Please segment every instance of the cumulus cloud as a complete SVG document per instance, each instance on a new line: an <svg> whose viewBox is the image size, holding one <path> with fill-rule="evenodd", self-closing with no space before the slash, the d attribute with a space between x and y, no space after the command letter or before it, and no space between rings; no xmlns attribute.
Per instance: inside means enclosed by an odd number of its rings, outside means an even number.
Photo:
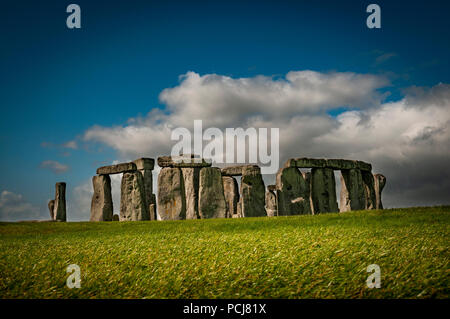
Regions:
<svg viewBox="0 0 450 319"><path fill-rule="evenodd" d="M48 160L41 162L40 167L40 168L52 170L51 171L56 174L60 174L66 172L69 168L69 166L67 165L62 164L56 161Z"/></svg>
<svg viewBox="0 0 450 319"><path fill-rule="evenodd" d="M9 221L25 220L34 219L40 218L40 209L26 201L21 194L17 194L6 190L3 190L0 195L0 220Z"/></svg>
<svg viewBox="0 0 450 319"><path fill-rule="evenodd" d="M280 164L291 157L338 157L363 160L373 163L374 170L387 176L388 182L383 195L386 207L439 204L449 203L450 179L450 169L447 164L450 159L450 133L448 128L450 123L450 85L440 84L430 89L422 88L412 88L398 101L384 102L384 96L378 90L391 85L384 77L374 75L350 73L324 73L309 71L294 71L279 79L262 76L250 78L233 78L214 74L202 75L190 71L181 77L179 85L163 90L159 98L166 106L164 110L153 109L147 116L132 118L126 124L112 127L95 126L85 131L84 140L104 144L118 151L122 158L135 158L141 156L155 157L169 153L175 142L170 140L172 128L185 127L192 131L194 119L203 119L203 128L212 127L223 129L227 127L280 128ZM344 106L346 111L334 117L326 112ZM273 176L265 176L266 182L274 182Z"/></svg>

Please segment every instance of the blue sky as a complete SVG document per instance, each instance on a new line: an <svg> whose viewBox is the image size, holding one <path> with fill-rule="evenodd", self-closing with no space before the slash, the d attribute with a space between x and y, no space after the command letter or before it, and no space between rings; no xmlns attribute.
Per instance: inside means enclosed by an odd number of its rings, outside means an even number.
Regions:
<svg viewBox="0 0 450 319"><path fill-rule="evenodd" d="M46 203L53 195L55 181L66 181L69 188L82 184L94 174L95 168L126 156L106 143L94 143L83 140L82 135L95 125L106 127L125 126L129 118L144 117L153 108L165 109L166 105L160 101L160 94L164 89L178 87L181 76L191 70L199 75L216 74L233 78L252 78L259 75L283 79L289 71L312 70L326 74L333 72L351 72L359 74L371 74L389 79L389 84L376 88L376 92L387 93L380 103L401 100L410 87L432 87L442 83L450 83L450 20L448 16L450 3L433 1L181 1L16 1L3 4L0 14L1 35L0 66L0 97L2 112L0 119L0 136L2 177L0 181L0 190L22 195L20 200L39 208L41 216L47 216ZM67 29L66 24L66 6L73 2L81 6L82 29ZM367 14L364 9L373 2L381 6L382 29L368 29L365 24ZM57 173L42 167L44 161L58 162L68 169ZM333 118L347 109L347 105L326 110ZM159 154L147 153L142 155L155 157Z"/></svg>

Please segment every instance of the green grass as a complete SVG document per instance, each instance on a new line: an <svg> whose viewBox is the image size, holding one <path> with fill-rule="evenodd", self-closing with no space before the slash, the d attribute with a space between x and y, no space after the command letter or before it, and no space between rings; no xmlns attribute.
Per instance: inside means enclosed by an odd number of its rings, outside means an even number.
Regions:
<svg viewBox="0 0 450 319"><path fill-rule="evenodd" d="M436 207L354 212L313 216L175 221L76 223L0 223L0 297L5 298L431 298L449 298L450 277L449 264L450 207ZM370 289L366 287L367 267L370 263L381 266L381 289ZM66 285L68 264L78 264L81 269L81 289L69 289Z"/></svg>

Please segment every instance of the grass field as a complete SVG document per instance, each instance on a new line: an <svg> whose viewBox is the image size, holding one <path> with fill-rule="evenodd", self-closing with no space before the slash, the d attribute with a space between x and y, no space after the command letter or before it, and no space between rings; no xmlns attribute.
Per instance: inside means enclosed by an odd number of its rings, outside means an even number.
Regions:
<svg viewBox="0 0 450 319"><path fill-rule="evenodd" d="M366 211L312 216L174 221L125 222L15 223L0 223L0 297L5 298L431 298L449 298L450 276L449 264L450 206L442 207L401 209L378 211ZM367 267L371 264L378 264L381 269L381 289L370 289L366 287ZM69 289L66 285L68 264L78 264L81 270L81 289Z"/></svg>

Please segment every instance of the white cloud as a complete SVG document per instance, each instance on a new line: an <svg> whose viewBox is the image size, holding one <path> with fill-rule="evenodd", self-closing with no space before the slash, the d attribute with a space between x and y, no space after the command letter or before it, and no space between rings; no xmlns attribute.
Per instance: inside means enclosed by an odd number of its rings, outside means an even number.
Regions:
<svg viewBox="0 0 450 319"><path fill-rule="evenodd" d="M62 164L56 161L48 160L41 162L40 167L44 169L48 169L55 173L56 174L60 174L66 172L69 168L69 166L67 165Z"/></svg>
<svg viewBox="0 0 450 319"><path fill-rule="evenodd" d="M40 219L40 209L26 201L21 194L17 194L6 190L3 190L0 195L0 220L7 221L27 220L32 219Z"/></svg>

